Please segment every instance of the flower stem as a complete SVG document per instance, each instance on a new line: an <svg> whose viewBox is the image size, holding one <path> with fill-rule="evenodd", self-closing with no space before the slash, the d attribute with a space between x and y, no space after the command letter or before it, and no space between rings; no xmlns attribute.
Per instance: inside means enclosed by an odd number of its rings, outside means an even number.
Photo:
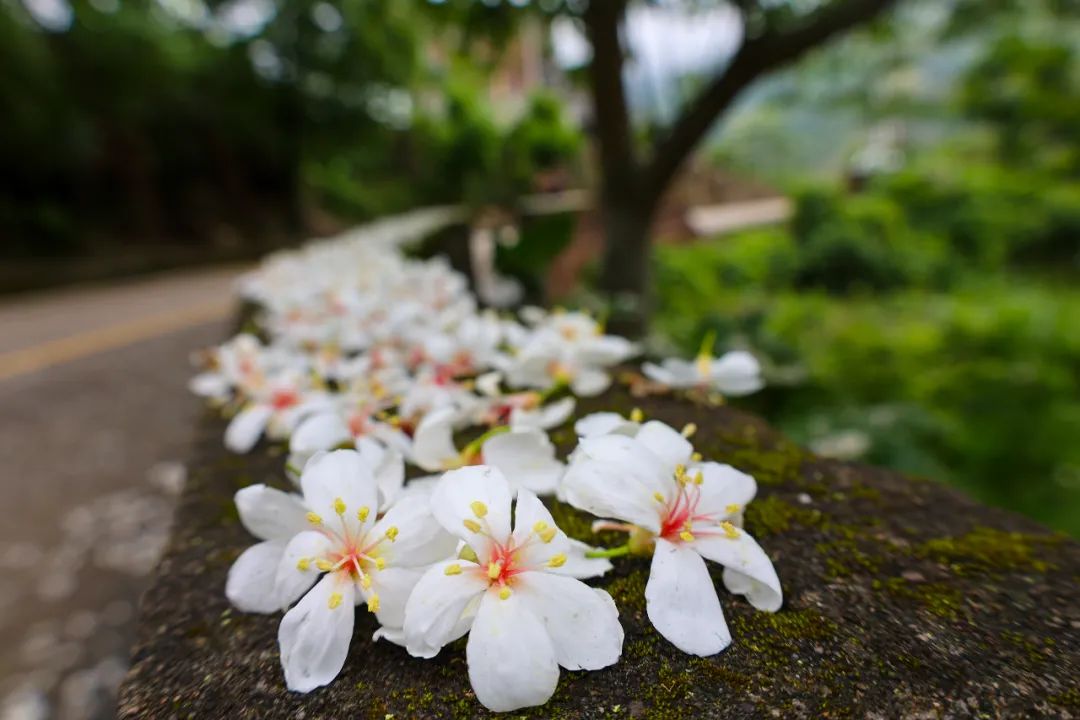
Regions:
<svg viewBox="0 0 1080 720"><path fill-rule="evenodd" d="M627 555L630 553L630 547L628 543L623 545L611 548L586 551L585 557L594 559L599 558L609 558Z"/></svg>
<svg viewBox="0 0 1080 720"><path fill-rule="evenodd" d="M489 439L497 435L509 432L512 428L508 425L500 425L490 429L468 444L461 452L461 458L470 458L480 451L484 443Z"/></svg>

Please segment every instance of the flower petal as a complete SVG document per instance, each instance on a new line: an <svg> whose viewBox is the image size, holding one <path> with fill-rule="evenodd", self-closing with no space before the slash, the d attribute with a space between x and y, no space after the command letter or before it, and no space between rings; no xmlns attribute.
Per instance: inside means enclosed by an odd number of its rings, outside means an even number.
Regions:
<svg viewBox="0 0 1080 720"><path fill-rule="evenodd" d="M459 452L453 441L454 426L459 413L455 407L445 407L431 411L421 420L414 433L411 452L413 462L424 470L431 471L441 470L458 460Z"/></svg>
<svg viewBox="0 0 1080 720"><path fill-rule="evenodd" d="M511 412L510 425L515 428L533 427L546 430L557 427L565 422L573 413L576 403L574 397L566 397L533 410L528 410L516 408Z"/></svg>
<svg viewBox="0 0 1080 720"><path fill-rule="evenodd" d="M485 464L497 467L514 486L525 488L539 494L553 494L564 471L564 465L556 459L554 446L544 431L537 429L517 429L490 437L482 446L482 454Z"/></svg>
<svg viewBox="0 0 1080 720"><path fill-rule="evenodd" d="M511 497L510 486L498 468L482 465L463 468L445 473L436 485L431 496L430 507L437 521L449 532L470 544L479 555L483 556L492 541L502 543L510 536L511 524L510 515ZM485 516L481 519L475 514L474 505L477 501L484 506ZM480 527L479 531L474 532L470 527Z"/></svg>
<svg viewBox="0 0 1080 720"><path fill-rule="evenodd" d="M743 351L732 351L713 361L711 369L712 381L715 386L720 392L734 397L748 395L757 391L764 387L764 382L761 377L761 367L757 359L750 353Z"/></svg>
<svg viewBox="0 0 1080 720"><path fill-rule="evenodd" d="M611 561L605 558L592 558L586 557L586 553L594 549L590 545L572 538L568 538L567 562L560 567L551 569L549 572L583 580L602 576L614 568Z"/></svg>
<svg viewBox="0 0 1080 720"><path fill-rule="evenodd" d="M386 446L370 438L363 437L357 440L355 446L357 450L372 469L380 495L380 508L385 509L396 499L404 484L405 476L404 462L401 453L395 449Z"/></svg>
<svg viewBox="0 0 1080 720"><path fill-rule="evenodd" d="M624 634L614 602L608 593L592 588L578 580L546 572L523 572L516 579L514 592L520 595L532 612L543 621L554 648L558 664L569 670L596 670L614 664L621 654Z"/></svg>
<svg viewBox="0 0 1080 720"><path fill-rule="evenodd" d="M289 447L291 452L309 455L321 450L331 450L343 444L352 443L352 437L346 424L339 414L335 412L326 412L309 416L300 423L290 437Z"/></svg>
<svg viewBox="0 0 1080 720"><path fill-rule="evenodd" d="M774 612L781 607L783 600L780 582L771 561L765 552L751 536L743 530L734 530L738 537L728 537L722 534L698 535L690 545L705 558L724 566L726 570L724 577L726 585L731 592L746 595L751 604L758 609Z"/></svg>
<svg viewBox="0 0 1080 720"><path fill-rule="evenodd" d="M253 404L243 409L233 417L226 429L224 441L227 448L231 451L237 453L246 453L252 449L263 433L273 413L273 409L269 405Z"/></svg>
<svg viewBox="0 0 1080 720"><path fill-rule="evenodd" d="M471 684L478 700L487 708L498 713L544 704L554 693L559 679L559 671L554 648L545 625L526 605L525 600L515 593L503 600L494 592L486 592L483 597L469 636L466 653Z"/></svg>
<svg viewBox="0 0 1080 720"><path fill-rule="evenodd" d="M309 530L294 536L285 547L277 566L274 579L275 597L278 608L286 607L293 603L311 587L319 577L320 573L316 566L315 560L326 557L332 546L330 540L321 533Z"/></svg>
<svg viewBox="0 0 1080 720"><path fill-rule="evenodd" d="M309 509L321 517L324 522L331 526L343 526L350 537L359 537L373 524L378 505L378 492L371 469L355 450L336 450L312 459L305 467L300 481L305 501ZM365 520L359 520L358 513L365 507L369 509ZM339 516L337 511L342 508L343 503L343 511Z"/></svg>
<svg viewBox="0 0 1080 720"><path fill-rule="evenodd" d="M713 515L719 518L738 516L756 495L757 485L753 477L728 465L714 462L706 462L692 466L691 473L702 471L703 482L700 488L700 497L697 508L699 513ZM738 509L729 509L737 504Z"/></svg>
<svg viewBox="0 0 1080 720"><path fill-rule="evenodd" d="M423 574L407 600L403 627L407 650L412 656L428 658L433 657L448 643L461 636L460 622L465 615L470 602L486 590L489 584L486 574L474 563L462 560L448 560L434 565ZM460 566L462 572L448 575L445 570L452 565Z"/></svg>
<svg viewBox="0 0 1080 720"><path fill-rule="evenodd" d="M449 533L436 521L431 512L430 498L420 493L415 493L399 499L373 527L369 534L369 542L385 537L392 526L398 529L395 540L379 544L380 552L390 565L402 567L421 567L447 558L453 555L459 539Z"/></svg>
<svg viewBox="0 0 1080 720"><path fill-rule="evenodd" d="M241 523L253 535L264 540L279 540L286 541L296 534L308 529L305 517L307 509L299 496L272 488L262 484L255 484L239 490L234 497Z"/></svg>
<svg viewBox="0 0 1080 720"><path fill-rule="evenodd" d="M582 368L572 380L570 384L572 392L579 397L594 397L604 392L611 385L611 380L607 373L602 370L591 368Z"/></svg>
<svg viewBox="0 0 1080 720"><path fill-rule="evenodd" d="M656 532L660 531L660 519L654 493L669 495L674 481L671 475L672 469L665 466L659 458L633 439L622 435L606 435L583 439L575 452L575 460L568 468L563 480L562 491L568 502L578 508L600 517L618 518Z"/></svg>
<svg viewBox="0 0 1080 720"><path fill-rule="evenodd" d="M226 595L230 602L238 609L245 612L270 613L281 609L282 605L275 591L275 574L285 548L284 541L263 541L246 549L237 559L230 568L226 584Z"/></svg>
<svg viewBox="0 0 1080 720"><path fill-rule="evenodd" d="M687 546L673 544L661 538L657 540L649 578L645 591L648 617L659 633L682 651L694 655L707 656L719 653L730 644L731 638L716 591L704 561L699 554Z"/></svg>
<svg viewBox="0 0 1080 720"><path fill-rule="evenodd" d="M576 421L574 427L575 433L581 438L605 435L614 433L623 434L631 437L635 435L640 426L639 424L628 420L618 413L612 412L596 412L585 416Z"/></svg>
<svg viewBox="0 0 1080 720"><path fill-rule="evenodd" d="M513 534L513 543L515 547L522 548L518 552L518 562L522 567L535 568L546 567L549 560L556 555L570 555L570 545L568 537L555 523L550 512L533 492L523 489L518 494L515 510L515 528ZM529 537L535 535L538 523L545 528L554 528L555 532L546 543L537 537Z"/></svg>
<svg viewBox="0 0 1080 720"><path fill-rule="evenodd" d="M304 692L326 685L337 677L346 659L354 625L354 585L335 573L326 576L293 608L284 616L279 627L278 638L286 683L290 690Z"/></svg>
<svg viewBox="0 0 1080 720"><path fill-rule="evenodd" d="M376 570L372 575L371 591L364 591L365 600L374 592L379 598L379 609L375 614L381 625L390 628L403 628L406 604L413 590L423 574L420 570L400 567L388 567L382 571Z"/></svg>
<svg viewBox="0 0 1080 720"><path fill-rule="evenodd" d="M693 451L691 443L679 432L659 421L649 421L644 424L635 436L635 440L650 450L653 454L662 459L666 466L672 469L678 464L689 465Z"/></svg>

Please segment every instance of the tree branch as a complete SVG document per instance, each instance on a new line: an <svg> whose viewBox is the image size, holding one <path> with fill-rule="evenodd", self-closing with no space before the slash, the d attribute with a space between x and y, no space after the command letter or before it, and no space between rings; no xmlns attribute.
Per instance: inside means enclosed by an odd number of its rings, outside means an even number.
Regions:
<svg viewBox="0 0 1080 720"><path fill-rule="evenodd" d="M898 0L839 0L812 14L800 25L790 30L768 32L744 42L724 71L712 80L690 104L662 140L657 143L644 172L645 196L659 200L684 162L708 131L719 115L727 109L742 90L762 76L797 59L809 50L856 26L869 21L893 5Z"/></svg>

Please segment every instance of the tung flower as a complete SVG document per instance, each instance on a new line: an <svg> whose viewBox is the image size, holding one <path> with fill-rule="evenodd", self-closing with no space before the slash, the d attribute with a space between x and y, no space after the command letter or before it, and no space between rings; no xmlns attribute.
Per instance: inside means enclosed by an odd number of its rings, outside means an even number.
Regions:
<svg viewBox="0 0 1080 720"><path fill-rule="evenodd" d="M406 606L404 631L408 652L419 657L433 657L445 645L469 631L466 653L470 680L479 701L493 711L506 711L543 704L555 692L560 668L594 670L614 664L621 654L623 634L615 604L606 592L592 588L569 576L570 541L555 525L551 515L533 493L519 490L511 528L511 488L500 471L492 467L477 466L449 472L438 482L431 499L432 511L440 523L467 545L469 559L452 559L433 565L418 582Z"/></svg>
<svg viewBox="0 0 1080 720"><path fill-rule="evenodd" d="M583 439L564 478L562 494L572 505L602 517L616 518L631 524L636 536L645 533L656 543L646 592L647 613L656 630L684 652L704 656L721 652L732 640L704 559L724 565L723 581L730 591L745 595L757 609L775 611L782 605L782 591L771 561L751 536L740 528L743 507L755 496L756 485L753 478L726 465L701 461L683 435L658 421L644 423L633 438L616 433Z"/></svg>

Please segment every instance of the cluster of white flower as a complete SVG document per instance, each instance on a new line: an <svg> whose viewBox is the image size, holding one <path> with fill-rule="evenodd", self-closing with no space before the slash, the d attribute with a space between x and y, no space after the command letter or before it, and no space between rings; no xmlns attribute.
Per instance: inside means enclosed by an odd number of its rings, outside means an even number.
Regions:
<svg viewBox="0 0 1080 720"><path fill-rule="evenodd" d="M429 658L466 633L469 678L479 701L496 712L543 704L555 691L560 668L594 670L613 665L620 657L624 634L610 595L581 581L606 574L615 556L652 554L646 597L649 620L675 647L698 656L719 653L732 641L704 558L723 565L723 584L761 610L775 611L782 605L780 583L766 554L742 528L742 511L757 491L753 478L726 465L705 461L691 447L692 426L679 432L659 422L598 412L577 421L578 446L563 464L545 431L569 420L578 396L596 396L610 385L609 369L635 355L635 345L605 333L596 320L582 313L549 313L529 307L516 320L479 310L462 277L440 261L407 260L397 246L423 229L383 224L352 235L271 257L241 285L242 295L258 308L257 321L266 341L244 333L206 354L207 369L192 380L192 388L231 415L224 442L235 452L248 452L264 436L289 443L286 473L299 493L254 484L235 494L241 522L260 541L241 554L229 572L226 595L242 611L268 613L286 610L277 634L287 687L303 693L331 682L343 667L353 633L354 607L364 603L380 624L375 636L400 645L414 657ZM760 386L756 364L739 355L733 360L700 360L689 369L670 361L646 372L670 384L748 393ZM537 495L550 495L603 519L597 526L629 532L627 545L600 550L566 537ZM406 482L406 463L432 474ZM459 448L454 435L468 431L476 438Z"/></svg>

